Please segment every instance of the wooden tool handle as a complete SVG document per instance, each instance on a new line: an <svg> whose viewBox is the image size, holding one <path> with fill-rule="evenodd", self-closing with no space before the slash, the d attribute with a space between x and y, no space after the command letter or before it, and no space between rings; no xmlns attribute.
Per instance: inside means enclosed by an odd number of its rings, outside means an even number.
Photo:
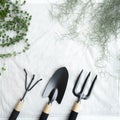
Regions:
<svg viewBox="0 0 120 120"><path fill-rule="evenodd" d="M19 101L15 108L12 112L8 120L16 120L23 106L23 101Z"/></svg>
<svg viewBox="0 0 120 120"><path fill-rule="evenodd" d="M47 104L44 109L39 119L40 120L47 120L48 117L51 110L52 104Z"/></svg>
<svg viewBox="0 0 120 120"><path fill-rule="evenodd" d="M73 107L73 108L71 112L68 120L76 120L79 110L80 106L80 103L76 102Z"/></svg>

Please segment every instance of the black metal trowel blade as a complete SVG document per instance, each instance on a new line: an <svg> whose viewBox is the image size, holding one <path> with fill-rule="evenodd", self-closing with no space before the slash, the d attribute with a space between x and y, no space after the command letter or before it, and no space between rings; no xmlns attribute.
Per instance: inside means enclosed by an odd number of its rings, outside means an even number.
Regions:
<svg viewBox="0 0 120 120"><path fill-rule="evenodd" d="M68 71L65 67L61 67L63 68L60 68L56 71L55 72L51 78L50 79L43 93L44 98L45 97L49 97L49 99L51 99L50 96L51 92L56 89L58 92L56 99L56 101L60 104L62 100L67 86L68 78Z"/></svg>

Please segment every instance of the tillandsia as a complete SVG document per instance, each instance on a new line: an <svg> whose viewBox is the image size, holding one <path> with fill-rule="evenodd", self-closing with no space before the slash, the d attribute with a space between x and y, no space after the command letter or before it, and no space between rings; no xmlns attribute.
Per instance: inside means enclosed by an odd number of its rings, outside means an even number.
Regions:
<svg viewBox="0 0 120 120"><path fill-rule="evenodd" d="M92 37L91 41L98 43L103 49L106 49L108 45L111 41L112 40L117 40L118 38L118 37L120 30L120 0L104 0L103 3L99 4L95 10L94 9L94 14L91 18L93 19L92 32Z"/></svg>
<svg viewBox="0 0 120 120"><path fill-rule="evenodd" d="M15 56L24 52L26 52L26 50L28 50L30 45L27 38L26 37L32 16L26 11L22 10L21 7L27 2L25 1L21 2L20 0L15 0L14 2L11 0L0 0L0 50L1 48L0 58L3 59L10 57ZM15 47L18 47L15 45L21 42L25 43L24 44L22 49L17 51L18 50L14 50ZM13 50L10 49L9 52L5 52L8 47L8 50L10 46L11 48L12 46ZM6 69L3 67L4 69L2 69L3 71Z"/></svg>
<svg viewBox="0 0 120 120"><path fill-rule="evenodd" d="M84 20L88 14L88 11L91 11L92 7L93 9L94 3L93 4L92 0L86 0L88 1L84 0L85 1L81 0L65 0L65 1L59 4L53 4L51 8L52 8L50 12L51 16L59 21L67 30L67 31L64 35L64 37L70 37L72 39L76 38L75 39L79 36L80 36L80 31L82 31L78 29L80 29L80 25L84 22Z"/></svg>
<svg viewBox="0 0 120 120"><path fill-rule="evenodd" d="M97 3L91 0L65 0L61 3L57 4L53 4L52 7L51 13L52 17L58 20L66 29L66 33L61 33L65 35L63 37L71 38L70 39L82 42L87 43L87 45L98 45L101 49L101 58L103 58L108 55L107 53L109 52L108 48L108 44L112 41L117 39L120 29L120 0L106 0L98 1Z"/></svg>

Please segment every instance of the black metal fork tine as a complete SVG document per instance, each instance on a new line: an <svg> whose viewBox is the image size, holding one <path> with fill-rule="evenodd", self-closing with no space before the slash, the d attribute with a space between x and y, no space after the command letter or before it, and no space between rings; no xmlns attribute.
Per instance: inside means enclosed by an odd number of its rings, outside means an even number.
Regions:
<svg viewBox="0 0 120 120"><path fill-rule="evenodd" d="M78 83L78 82L83 71L82 69L76 80L75 84L73 88L73 94L76 96L78 96L78 93L76 93L75 89L76 91L76 87Z"/></svg>
<svg viewBox="0 0 120 120"><path fill-rule="evenodd" d="M87 99L90 95L94 85L96 80L97 80L97 75L96 75L91 85L87 94L83 99Z"/></svg>
<svg viewBox="0 0 120 120"><path fill-rule="evenodd" d="M38 80L38 81L34 83L34 85L30 88L27 90L29 91L34 88L35 85L43 79Z"/></svg>
<svg viewBox="0 0 120 120"><path fill-rule="evenodd" d="M89 72L86 78L85 79L85 80L82 86L81 90L79 94L83 94L82 93L85 88L86 82L87 84L88 79L90 76L91 72Z"/></svg>
<svg viewBox="0 0 120 120"><path fill-rule="evenodd" d="M27 88L27 74L26 69L24 69L25 75L25 91Z"/></svg>
<svg viewBox="0 0 120 120"><path fill-rule="evenodd" d="M40 79L31 86L32 83L35 77L34 73L31 79L31 80L27 86L27 73L26 69L24 69L25 75L25 91L22 98L20 99L23 100L24 99L28 91L32 90L32 89L38 82L42 80L43 79Z"/></svg>
<svg viewBox="0 0 120 120"><path fill-rule="evenodd" d="M27 91L28 91L35 77L35 75L33 75L33 76L29 84L28 83Z"/></svg>

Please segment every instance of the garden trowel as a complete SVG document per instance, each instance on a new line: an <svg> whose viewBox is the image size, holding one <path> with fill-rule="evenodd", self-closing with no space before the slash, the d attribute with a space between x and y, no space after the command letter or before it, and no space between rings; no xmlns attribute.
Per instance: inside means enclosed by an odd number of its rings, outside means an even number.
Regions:
<svg viewBox="0 0 120 120"><path fill-rule="evenodd" d="M47 120L48 117L52 106L52 103L56 100L58 104L60 104L63 98L66 88L68 80L68 72L66 68L64 67L60 68L53 74L53 75L50 79L43 93L43 97L48 97L49 99L49 101L43 111L41 115L39 120Z"/></svg>

